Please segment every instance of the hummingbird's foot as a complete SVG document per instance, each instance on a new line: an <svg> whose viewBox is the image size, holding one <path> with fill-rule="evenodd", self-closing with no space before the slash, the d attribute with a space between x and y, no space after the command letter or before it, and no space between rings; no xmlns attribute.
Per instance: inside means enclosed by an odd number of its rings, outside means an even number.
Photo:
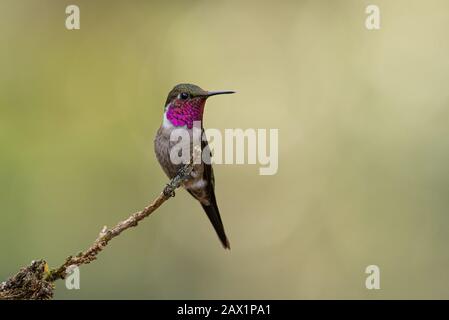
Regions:
<svg viewBox="0 0 449 320"><path fill-rule="evenodd" d="M165 187L163 192L165 196L170 197L175 197L175 191L172 185L170 183L165 185L167 186Z"/></svg>

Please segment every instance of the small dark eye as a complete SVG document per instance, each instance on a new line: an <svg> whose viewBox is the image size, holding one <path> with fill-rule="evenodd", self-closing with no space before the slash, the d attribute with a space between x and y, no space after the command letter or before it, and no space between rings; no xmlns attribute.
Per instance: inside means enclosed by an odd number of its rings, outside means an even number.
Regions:
<svg viewBox="0 0 449 320"><path fill-rule="evenodd" d="M185 92L183 92L180 94L180 98L183 100L185 100L189 98L189 94Z"/></svg>

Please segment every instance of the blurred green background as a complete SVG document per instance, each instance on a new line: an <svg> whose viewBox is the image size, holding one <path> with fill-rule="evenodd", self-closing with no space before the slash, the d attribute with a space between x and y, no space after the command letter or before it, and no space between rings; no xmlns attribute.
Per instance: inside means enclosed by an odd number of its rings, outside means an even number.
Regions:
<svg viewBox="0 0 449 320"><path fill-rule="evenodd" d="M220 165L215 167L217 199L233 250L224 251L200 206L183 190L137 228L118 237L94 264L81 267L81 290L67 290L62 281L57 283L56 298L194 299L269 298L302 299L327 298L449 298L448 210L449 206L449 4L446 0L347 1L133 1L31 1L0 0L0 277L2 281L35 258L45 258L52 267L61 264L65 257L88 247L104 224L110 226L143 207L156 196L167 181L153 154L153 137L160 124L166 94L178 82L192 82L206 89L234 89L239 94L209 100L205 115L206 128L279 128L279 172L273 176L260 176L256 165ZM381 30L371 32L365 28L365 6L376 3L381 9ZM81 31L65 30L65 6L77 3L81 11ZM381 290L366 290L364 269L372 263L381 268Z"/></svg>

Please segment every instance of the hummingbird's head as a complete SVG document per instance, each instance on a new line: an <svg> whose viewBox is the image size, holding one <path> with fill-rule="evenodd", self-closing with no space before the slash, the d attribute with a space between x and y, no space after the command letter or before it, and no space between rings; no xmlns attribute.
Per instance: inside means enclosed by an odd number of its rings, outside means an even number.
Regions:
<svg viewBox="0 0 449 320"><path fill-rule="evenodd" d="M165 104L164 123L168 120L168 124L177 127L187 126L187 128L192 129L194 121L202 121L204 108L207 98L214 95L235 93L232 91L206 91L195 85L191 84L178 84L169 93Z"/></svg>

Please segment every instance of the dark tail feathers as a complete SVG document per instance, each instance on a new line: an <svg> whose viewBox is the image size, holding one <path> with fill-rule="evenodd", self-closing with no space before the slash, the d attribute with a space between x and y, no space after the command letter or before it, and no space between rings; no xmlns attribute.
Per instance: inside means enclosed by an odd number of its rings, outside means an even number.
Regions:
<svg viewBox="0 0 449 320"><path fill-rule="evenodd" d="M222 244L225 249L230 249L230 244L225 232L224 228L217 205L212 202L211 205L207 206L208 205L201 204L206 213L216 232Z"/></svg>

